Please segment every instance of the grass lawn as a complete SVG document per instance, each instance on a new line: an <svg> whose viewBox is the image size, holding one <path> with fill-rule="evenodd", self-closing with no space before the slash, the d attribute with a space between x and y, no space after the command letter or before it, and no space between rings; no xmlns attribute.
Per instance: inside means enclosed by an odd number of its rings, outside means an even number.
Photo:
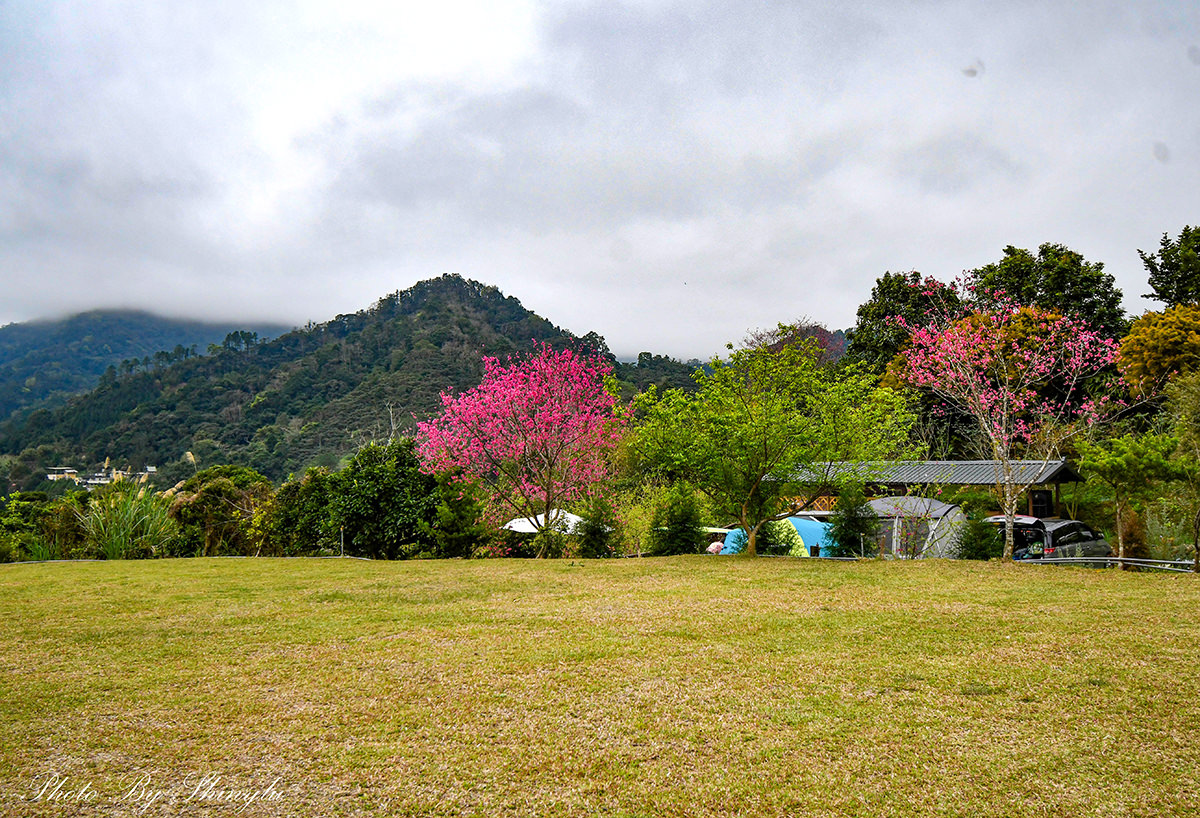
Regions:
<svg viewBox="0 0 1200 818"><path fill-rule="evenodd" d="M351 560L181 560L0 566L0 813L8 815L737 815L1192 816L1200 814L1200 581L1196 577L942 561L842 563L804 560L695 557L654 560L370 562ZM256 789L267 791L249 805L228 800Z"/></svg>

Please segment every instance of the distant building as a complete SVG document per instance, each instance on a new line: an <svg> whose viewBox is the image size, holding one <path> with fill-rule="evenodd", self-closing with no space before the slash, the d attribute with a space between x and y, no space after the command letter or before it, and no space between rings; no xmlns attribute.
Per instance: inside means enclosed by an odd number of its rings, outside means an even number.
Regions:
<svg viewBox="0 0 1200 818"><path fill-rule="evenodd" d="M84 479L76 478L76 482L81 483L90 488L109 484L117 481L129 479L142 480L157 474L157 468L153 466L146 466L144 470L136 472L129 468L123 469L117 469L106 466L98 472L88 475Z"/></svg>
<svg viewBox="0 0 1200 818"><path fill-rule="evenodd" d="M49 468L45 478L51 481L66 480L70 480L77 483L79 482L79 478L77 470L68 467L61 466Z"/></svg>

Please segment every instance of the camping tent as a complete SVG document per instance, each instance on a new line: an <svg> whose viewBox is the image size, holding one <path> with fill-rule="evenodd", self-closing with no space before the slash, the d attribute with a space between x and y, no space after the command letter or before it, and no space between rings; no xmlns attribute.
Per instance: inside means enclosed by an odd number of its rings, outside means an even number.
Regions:
<svg viewBox="0 0 1200 818"><path fill-rule="evenodd" d="M829 525L811 518L803 517L791 517L786 520L795 531L795 538L790 538L792 546L789 552L792 556L812 557L812 549L829 548L828 531ZM744 529L734 528L725 539L725 544L720 553L726 555L741 553L745 549L747 537Z"/></svg>
<svg viewBox="0 0 1200 818"><path fill-rule="evenodd" d="M564 533L570 533L579 523L583 522L583 517L561 510L550 511L552 527ZM517 517L503 525L504 529L521 533L534 533L543 526L543 515L536 515L532 518Z"/></svg>
<svg viewBox="0 0 1200 818"><path fill-rule="evenodd" d="M829 537L830 524L807 517L792 517L787 520L795 527L801 539L802 553L798 553L793 549L793 556L818 556L822 553L828 554L828 549L833 545Z"/></svg>
<svg viewBox="0 0 1200 818"><path fill-rule="evenodd" d="M954 557L967 519L961 508L935 499L912 496L895 496L874 499L868 502L881 521L881 552L886 556L907 558Z"/></svg>

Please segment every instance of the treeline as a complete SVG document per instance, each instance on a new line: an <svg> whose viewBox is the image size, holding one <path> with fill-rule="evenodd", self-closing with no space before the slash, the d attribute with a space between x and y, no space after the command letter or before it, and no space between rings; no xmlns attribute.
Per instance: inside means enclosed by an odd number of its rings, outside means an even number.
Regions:
<svg viewBox="0 0 1200 818"><path fill-rule="evenodd" d="M505 530L485 521L483 503L468 486L422 473L411 439L402 438L361 447L338 472L315 467L275 488L267 477L244 466L220 465L198 471L175 488L160 492L140 481L122 480L92 491L73 491L55 498L40 492L19 492L0 498L0 562L66 559L118 559L219 556L348 556L378 559L532 556L532 536ZM623 542L610 507L595 505L594 523L564 537L561 552L597 557L615 555Z"/></svg>

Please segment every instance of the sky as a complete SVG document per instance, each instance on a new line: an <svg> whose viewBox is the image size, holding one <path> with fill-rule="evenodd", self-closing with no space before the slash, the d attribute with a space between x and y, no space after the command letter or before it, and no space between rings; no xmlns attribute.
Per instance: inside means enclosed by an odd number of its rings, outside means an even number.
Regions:
<svg viewBox="0 0 1200 818"><path fill-rule="evenodd" d="M387 294L450 271L492 285L577 335L598 331L621 358L646 350L683 359L711 356L752 330L804 318L845 329L883 272L917 270L944 280L1001 258L1005 245L1065 244L1113 273L1133 316L1154 308L1139 254L1200 219L1200 4L1178 2L784 1L631 0L627 2L464 0L368 2L0 0L0 324L118 305L189 317L303 324L366 308Z"/></svg>

